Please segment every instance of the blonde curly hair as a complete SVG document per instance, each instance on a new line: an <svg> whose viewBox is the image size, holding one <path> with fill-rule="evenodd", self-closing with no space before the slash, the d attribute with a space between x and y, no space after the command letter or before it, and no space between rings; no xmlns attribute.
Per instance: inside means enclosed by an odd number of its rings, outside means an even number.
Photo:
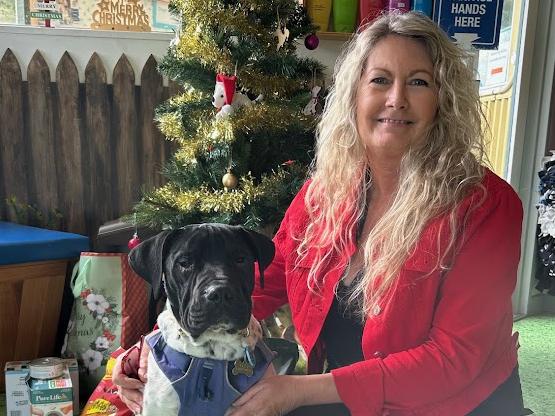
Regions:
<svg viewBox="0 0 555 416"><path fill-rule="evenodd" d="M372 191L371 177L373 168L368 164L364 147L357 131L356 110L357 87L364 72L368 56L380 40L390 35L404 36L421 42L428 52L434 67L434 80L438 90L438 110L423 146L415 146L409 149L403 157L400 165L398 188L391 205L371 230L364 247L364 262L362 278L355 281L350 300L363 298L361 316L366 317L394 284L402 266L413 251L424 228L433 218L449 212L450 243L438 258L437 267L447 267L446 256L455 245L459 233L454 208L473 189L479 188L484 174L483 164L485 160L482 125L482 113L474 74L468 62L469 54L456 46L438 26L428 18L416 12L398 13L393 12L382 16L356 34L339 57L334 70L334 82L327 99L322 117L317 128L316 155L305 200L310 222L301 237L297 252L300 261L308 255L309 248L315 258L308 275L308 286L313 290L320 286L319 272L336 252L341 256L354 241L356 227L364 216L367 193Z"/></svg>

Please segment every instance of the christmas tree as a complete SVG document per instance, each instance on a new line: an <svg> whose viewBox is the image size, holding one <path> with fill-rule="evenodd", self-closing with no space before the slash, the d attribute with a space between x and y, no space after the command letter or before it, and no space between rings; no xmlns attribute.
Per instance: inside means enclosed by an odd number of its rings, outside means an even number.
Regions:
<svg viewBox="0 0 555 416"><path fill-rule="evenodd" d="M183 86L183 93L171 98L157 110L156 120L163 134L178 145L173 157L163 168L166 184L145 194L135 209L136 221L154 227L178 227L189 223L214 222L244 225L248 227L268 230L279 223L288 205L306 178L307 170L313 156L315 117L311 89L317 90L322 78L322 65L313 60L296 56L296 49L299 41L314 45L314 28L302 6L295 0L174 0L170 3L171 11L181 18L182 25L159 68L163 73Z"/></svg>

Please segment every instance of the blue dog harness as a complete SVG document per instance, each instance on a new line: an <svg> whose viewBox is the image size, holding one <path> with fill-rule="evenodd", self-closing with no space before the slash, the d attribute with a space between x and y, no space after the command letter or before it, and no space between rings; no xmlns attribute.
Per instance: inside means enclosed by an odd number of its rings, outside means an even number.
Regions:
<svg viewBox="0 0 555 416"><path fill-rule="evenodd" d="M221 416L237 398L260 379L261 379L273 358L273 354L265 344L261 343L254 349L254 362L252 377L244 374L235 374L234 367L237 362L194 357L176 350L166 344L161 332L156 332L146 339L152 351L153 356L159 367L172 384L178 395L180 401L179 416Z"/></svg>

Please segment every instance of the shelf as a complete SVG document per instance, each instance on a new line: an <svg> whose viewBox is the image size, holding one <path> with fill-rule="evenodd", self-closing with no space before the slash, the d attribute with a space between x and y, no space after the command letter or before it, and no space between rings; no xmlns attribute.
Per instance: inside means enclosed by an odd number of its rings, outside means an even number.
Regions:
<svg viewBox="0 0 555 416"><path fill-rule="evenodd" d="M321 39L326 40L343 41L347 41L351 39L353 33L343 32L317 32L317 36Z"/></svg>

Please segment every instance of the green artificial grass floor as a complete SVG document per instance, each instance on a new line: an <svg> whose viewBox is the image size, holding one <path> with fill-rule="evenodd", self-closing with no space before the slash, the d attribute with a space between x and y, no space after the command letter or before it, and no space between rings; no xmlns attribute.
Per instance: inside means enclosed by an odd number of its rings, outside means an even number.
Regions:
<svg viewBox="0 0 555 416"><path fill-rule="evenodd" d="M555 416L555 315L538 315L524 318L514 323L514 330L520 333L519 341L521 346L519 352L520 374L525 406L533 410L536 416ZM6 415L4 394L0 394L0 416Z"/></svg>
<svg viewBox="0 0 555 416"><path fill-rule="evenodd" d="M514 323L514 330L520 332L519 368L525 406L533 410L536 416L555 416L555 315L538 315L525 318Z"/></svg>

